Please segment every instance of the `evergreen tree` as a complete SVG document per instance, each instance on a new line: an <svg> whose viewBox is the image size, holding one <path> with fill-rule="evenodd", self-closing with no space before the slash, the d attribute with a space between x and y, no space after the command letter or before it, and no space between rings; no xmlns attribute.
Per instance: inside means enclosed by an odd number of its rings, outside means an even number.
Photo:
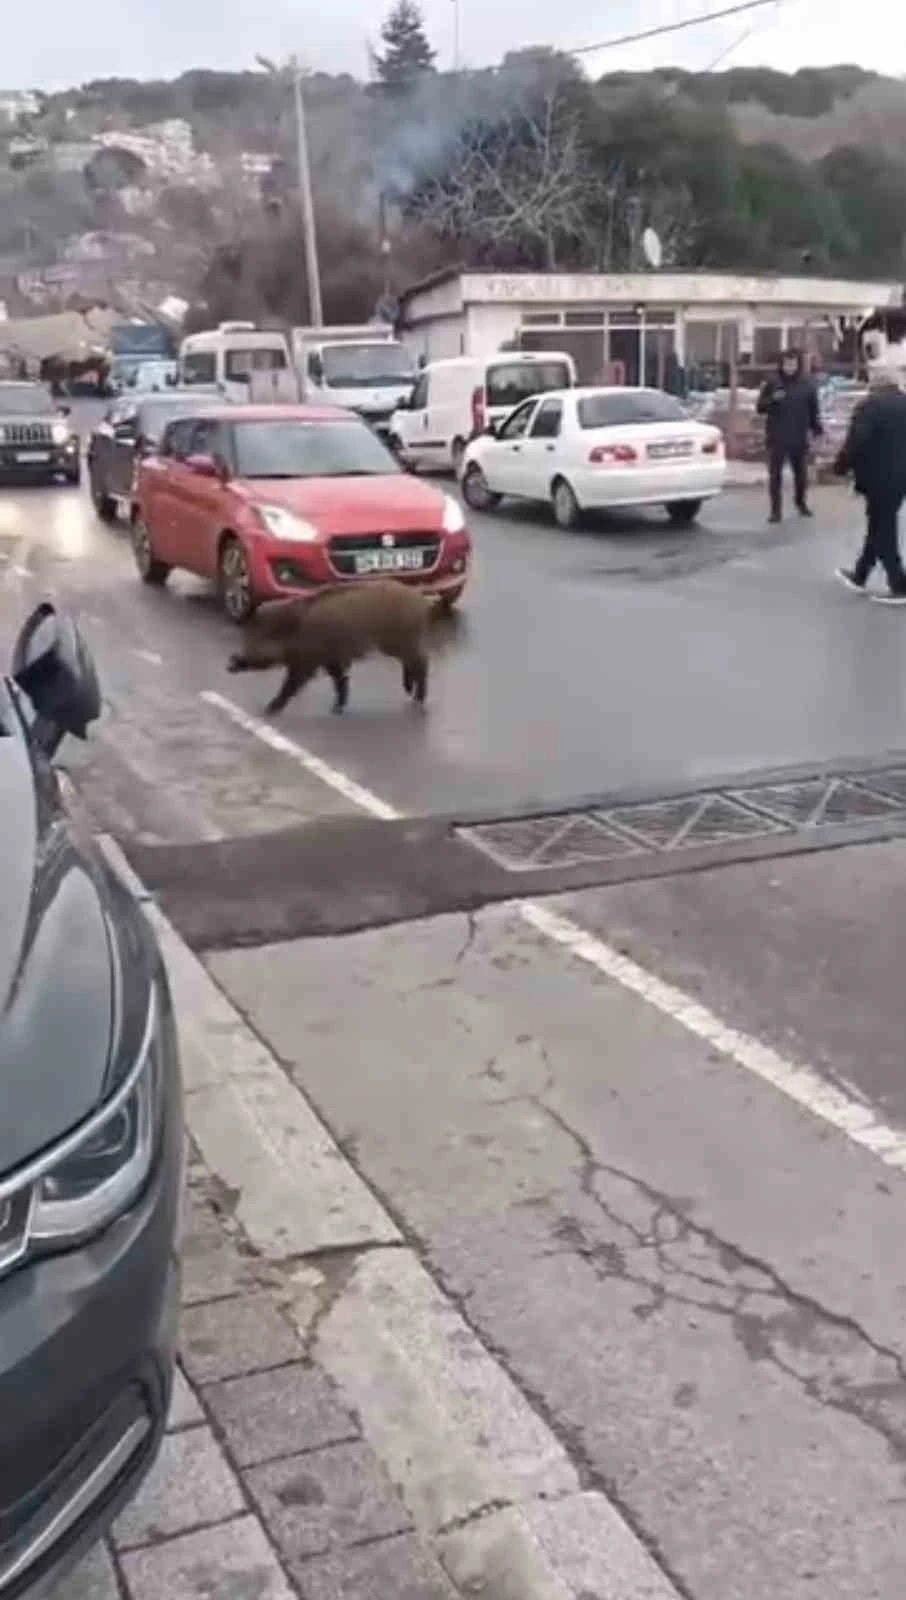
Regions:
<svg viewBox="0 0 906 1600"><path fill-rule="evenodd" d="M381 39L385 49L376 55L376 67L381 82L389 88L397 89L408 85L423 74L434 70L435 52L428 39L420 6L413 0L396 0L381 29Z"/></svg>

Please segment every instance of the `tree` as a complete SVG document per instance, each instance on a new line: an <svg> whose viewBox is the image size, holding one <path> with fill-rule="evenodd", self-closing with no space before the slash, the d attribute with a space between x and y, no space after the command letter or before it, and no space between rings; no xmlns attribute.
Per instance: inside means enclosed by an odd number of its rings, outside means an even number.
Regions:
<svg viewBox="0 0 906 1600"><path fill-rule="evenodd" d="M883 150L850 146L836 149L818 165L816 170L825 187L836 199L852 240L848 264L852 270L871 275L879 273L902 277L906 266L906 169Z"/></svg>
<svg viewBox="0 0 906 1600"><path fill-rule="evenodd" d="M84 169L84 178L87 186L91 191L113 193L121 189L141 184L148 174L144 161L133 152L127 149L112 145L102 147L93 155Z"/></svg>
<svg viewBox="0 0 906 1600"><path fill-rule="evenodd" d="M376 55L375 62L379 78L388 89L396 90L405 89L421 76L434 69L435 53L428 39L421 9L415 0L397 0L382 26L380 36L384 46L383 52Z"/></svg>
<svg viewBox="0 0 906 1600"><path fill-rule="evenodd" d="M571 263L582 231L588 199L588 179L583 158L580 122L566 95L555 87L540 96L506 108L494 117L479 117L462 128L451 147L434 169L423 171L407 204L408 214L430 228L477 265L482 263L554 269Z"/></svg>

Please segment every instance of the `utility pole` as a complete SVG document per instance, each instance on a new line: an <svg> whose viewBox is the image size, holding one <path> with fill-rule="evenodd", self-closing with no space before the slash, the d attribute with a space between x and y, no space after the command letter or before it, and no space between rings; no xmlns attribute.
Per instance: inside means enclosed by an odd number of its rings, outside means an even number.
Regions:
<svg viewBox="0 0 906 1600"><path fill-rule="evenodd" d="M274 76L283 77L289 72L292 83L297 156L299 194L303 225L303 237L311 323L315 327L323 327L323 314L320 273L304 103L302 86L303 68L297 56L291 57L285 68L281 68L267 58L259 55L255 60Z"/></svg>

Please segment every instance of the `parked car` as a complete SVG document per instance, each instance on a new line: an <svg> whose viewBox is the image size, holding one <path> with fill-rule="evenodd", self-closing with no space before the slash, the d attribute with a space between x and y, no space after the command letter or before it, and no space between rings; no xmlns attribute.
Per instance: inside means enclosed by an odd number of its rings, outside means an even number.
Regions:
<svg viewBox="0 0 906 1600"><path fill-rule="evenodd" d="M133 1494L156 1458L170 1404L179 1295L175 1245L183 1176L182 1094L171 999L160 953L145 918L94 846L51 763L66 733L83 739L101 709L94 666L76 627L45 602L28 620L18 640L9 677L0 675L0 873L4 885L0 927L0 1532L0 1593L7 1600L44 1593L106 1528Z"/></svg>
<svg viewBox="0 0 906 1600"><path fill-rule="evenodd" d="M566 388L576 383L573 359L564 352L501 352L489 358L459 357L429 363L420 373L408 404L394 412L390 422L390 443L403 463L413 468L460 473L467 442L493 424L500 424L519 403L541 393Z"/></svg>
<svg viewBox="0 0 906 1600"><path fill-rule="evenodd" d="M692 420L678 399L653 388L573 388L529 400L512 412L501 426L492 428L469 444L464 455L462 481L464 498L473 509L493 510L506 495L551 504L558 525L570 529L587 510L664 505L673 524L688 525L695 520L704 501L721 493L727 475L723 439L719 429Z"/></svg>
<svg viewBox="0 0 906 1600"><path fill-rule="evenodd" d="M130 394L115 401L89 439L86 456L92 500L98 515L108 521L119 515L130 521L134 498L133 492L137 463L144 455L157 448L168 423L176 418L196 414L212 405L212 392L171 389L164 393L139 396Z"/></svg>
<svg viewBox="0 0 906 1600"><path fill-rule="evenodd" d="M69 407L56 403L43 384L18 380L0 381L0 480L50 482L59 477L76 486L80 480L81 442L69 420Z"/></svg>
<svg viewBox="0 0 906 1600"><path fill-rule="evenodd" d="M140 574L148 584L163 584L174 567L216 580L226 613L237 622L245 619L264 600L308 594L352 580L391 574L453 607L463 591L470 570L471 544L459 500L407 475L375 433L356 415L330 407L231 405L168 423L159 451L142 457L138 477L132 541Z"/></svg>
<svg viewBox="0 0 906 1600"><path fill-rule="evenodd" d="M164 392L177 387L179 375L178 363L174 360L155 358L141 361L124 386L125 389L138 393Z"/></svg>

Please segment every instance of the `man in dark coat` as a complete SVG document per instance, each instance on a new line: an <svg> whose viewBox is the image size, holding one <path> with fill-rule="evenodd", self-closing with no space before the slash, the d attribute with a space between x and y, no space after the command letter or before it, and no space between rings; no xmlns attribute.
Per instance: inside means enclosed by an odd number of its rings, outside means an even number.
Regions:
<svg viewBox="0 0 906 1600"><path fill-rule="evenodd" d="M887 578L888 594L871 597L887 603L906 604L906 579L898 542L898 514L906 494L906 395L901 391L897 374L878 372L871 380L869 395L854 409L847 436L834 463L834 472L841 477L852 473L855 491L865 497L866 534L861 553L853 569L838 569L837 576L851 588L863 592L875 564L883 565Z"/></svg>
<svg viewBox="0 0 906 1600"><path fill-rule="evenodd" d="M788 460L793 471L795 502L801 516L811 516L807 501L807 461L810 435L818 437L823 433L816 385L804 370L801 356L795 351L786 351L780 357L777 376L764 382L757 403L757 412L766 418L766 445L769 469L770 521L776 523L782 520L782 474L784 463Z"/></svg>

